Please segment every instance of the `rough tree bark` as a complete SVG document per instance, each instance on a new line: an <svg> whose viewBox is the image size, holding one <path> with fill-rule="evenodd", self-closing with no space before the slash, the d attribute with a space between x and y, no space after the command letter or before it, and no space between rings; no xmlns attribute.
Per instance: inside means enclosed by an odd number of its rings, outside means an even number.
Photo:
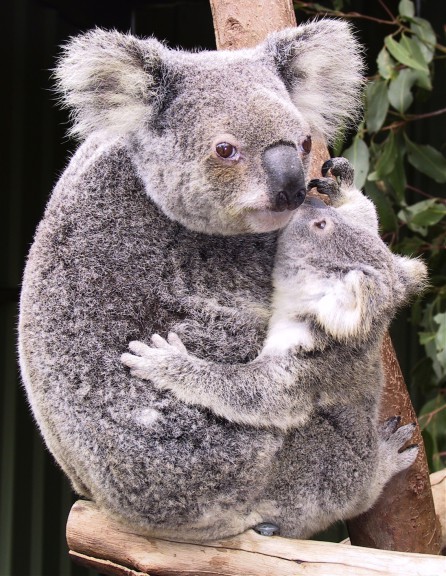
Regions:
<svg viewBox="0 0 446 576"><path fill-rule="evenodd" d="M440 552L441 528L435 513L429 479L426 457L419 427L417 426L413 441L420 445L420 450L417 460L409 471L400 474L386 487L379 501L373 509L348 523L350 538L353 544L384 549L438 554ZM218 49L234 49L251 47L262 41L269 32L296 25L296 20L292 0L244 0L240 2L232 0L210 0ZM390 339L387 335L383 347L383 359L385 367L386 381L381 411L381 416L383 420L390 416L401 415L402 424L416 421L416 416ZM322 162L329 157L325 143L320 141L314 143L312 155L311 177L319 177Z"/></svg>

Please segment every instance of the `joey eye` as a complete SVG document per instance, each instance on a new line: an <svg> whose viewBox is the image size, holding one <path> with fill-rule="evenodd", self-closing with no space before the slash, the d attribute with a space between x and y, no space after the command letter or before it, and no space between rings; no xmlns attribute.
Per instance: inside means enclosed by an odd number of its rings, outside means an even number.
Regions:
<svg viewBox="0 0 446 576"><path fill-rule="evenodd" d="M217 144L216 143L215 149L217 153L221 158L228 159L232 159L236 157L237 155L237 148L233 145L227 142L221 142Z"/></svg>
<svg viewBox="0 0 446 576"><path fill-rule="evenodd" d="M312 146L312 141L311 136L308 135L303 141L301 145L304 152L308 154L309 153L310 153Z"/></svg>
<svg viewBox="0 0 446 576"><path fill-rule="evenodd" d="M320 229L324 229L325 228L327 223L326 220L322 220L314 222L314 226Z"/></svg>

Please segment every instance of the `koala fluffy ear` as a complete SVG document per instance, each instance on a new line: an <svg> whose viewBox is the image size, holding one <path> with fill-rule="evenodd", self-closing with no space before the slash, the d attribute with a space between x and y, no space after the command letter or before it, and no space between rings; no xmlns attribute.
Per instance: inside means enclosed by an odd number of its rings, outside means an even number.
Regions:
<svg viewBox="0 0 446 576"><path fill-rule="evenodd" d="M326 332L338 340L345 340L357 338L366 334L370 329L372 322L373 314L377 312L378 302L374 294L373 283L359 270L352 270L346 274L344 278L333 281L329 284L329 290L318 302L316 313L316 319Z"/></svg>
<svg viewBox="0 0 446 576"><path fill-rule="evenodd" d="M350 27L345 21L333 19L323 19L271 34L263 46L273 58L277 69L289 91L293 102L315 132L321 134L329 143L334 140L339 127L356 122L360 117L361 94L364 83L361 48Z"/></svg>
<svg viewBox="0 0 446 576"><path fill-rule="evenodd" d="M129 132L145 121L150 120L163 96L163 83L168 75L163 62L163 53L167 51L158 41L151 39L143 40L115 31L107 31L95 29L70 40L65 47L54 72L57 83L56 88L64 105L72 109L74 124L70 133L82 138L98 130L107 130L119 133Z"/></svg>
<svg viewBox="0 0 446 576"><path fill-rule="evenodd" d="M424 262L417 258L411 258L397 255L393 255L396 266L397 275L399 282L397 282L395 287L396 297L401 305L412 297L424 291L428 286L428 271Z"/></svg>

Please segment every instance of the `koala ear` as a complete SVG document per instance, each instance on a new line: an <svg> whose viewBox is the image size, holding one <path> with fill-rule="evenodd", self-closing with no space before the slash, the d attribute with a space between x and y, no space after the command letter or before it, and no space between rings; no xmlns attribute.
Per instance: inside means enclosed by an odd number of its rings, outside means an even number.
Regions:
<svg viewBox="0 0 446 576"><path fill-rule="evenodd" d="M352 270L346 274L344 278L336 280L330 283L328 292L318 302L316 313L317 321L326 332L338 340L344 340L356 338L367 333L370 329L372 321L374 304L373 290L365 275L359 270Z"/></svg>
<svg viewBox="0 0 446 576"><path fill-rule="evenodd" d="M339 126L355 122L359 119L359 112L361 104L361 95L364 79L362 75L363 65L361 49L349 25L344 21L332 19L324 19L288 29L270 35L263 47L272 55L277 69L289 91L294 103L316 133L320 133L329 142L334 141Z"/></svg>
<svg viewBox="0 0 446 576"><path fill-rule="evenodd" d="M397 255L393 255L396 266L397 275L399 282L397 282L395 287L396 297L401 304L404 303L412 297L424 291L428 286L428 271L426 266L423 261L417 258L411 258Z"/></svg>
<svg viewBox="0 0 446 576"><path fill-rule="evenodd" d="M154 39L143 40L115 31L107 31L95 29L70 40L65 47L54 72L57 83L56 88L64 105L72 109L74 124L70 132L82 138L95 131L106 130L125 134L151 118L163 97L163 83L168 75L163 60L163 54L168 50Z"/></svg>

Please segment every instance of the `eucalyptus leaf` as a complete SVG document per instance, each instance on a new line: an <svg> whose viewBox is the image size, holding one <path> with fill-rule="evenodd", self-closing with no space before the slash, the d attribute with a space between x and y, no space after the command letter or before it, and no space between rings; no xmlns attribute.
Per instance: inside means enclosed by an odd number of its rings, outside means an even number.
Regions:
<svg viewBox="0 0 446 576"><path fill-rule="evenodd" d="M395 134L395 146L396 152L394 158L394 165L392 171L388 174L388 179L392 187L398 201L401 203L405 203L405 195L407 183L405 165L405 160L406 148L404 139L401 134Z"/></svg>
<svg viewBox="0 0 446 576"><path fill-rule="evenodd" d="M428 199L403 208L398 215L401 220L406 223L411 230L418 232L424 236L426 235L429 227L434 225L441 221L446 215L446 206L440 203L435 199Z"/></svg>
<svg viewBox="0 0 446 576"><path fill-rule="evenodd" d="M436 149L429 145L418 145L406 138L406 143L408 151L408 160L416 169L430 177L438 183L446 183L446 158Z"/></svg>
<svg viewBox="0 0 446 576"><path fill-rule="evenodd" d="M416 17L412 19L410 28L416 35L421 42L420 49L423 53L425 59L428 63L432 61L435 52L435 48L437 40L436 35L430 23L426 20L421 18Z"/></svg>
<svg viewBox="0 0 446 576"><path fill-rule="evenodd" d="M426 90L431 91L433 87L430 74L416 70L412 70L412 72L416 79L415 84L419 87Z"/></svg>
<svg viewBox="0 0 446 576"><path fill-rule="evenodd" d="M403 41L408 36L402 35L401 42L397 42L390 36L385 37L385 44L391 55L399 62L411 68L422 71L428 72L428 68L426 62L423 57L420 61L414 57L411 50L412 46Z"/></svg>
<svg viewBox="0 0 446 576"><path fill-rule="evenodd" d="M435 332L419 332L419 341L421 345L424 345L430 342L435 342L436 334Z"/></svg>
<svg viewBox="0 0 446 576"><path fill-rule="evenodd" d="M382 178L386 176L391 173L395 166L395 163L398 155L398 151L396 145L395 135L392 130L387 138L381 146L375 167L375 171L378 179Z"/></svg>
<svg viewBox="0 0 446 576"><path fill-rule="evenodd" d="M396 75L395 66L395 62L385 47L383 47L379 53L377 59L378 73L379 71L380 76L386 80L390 80Z"/></svg>
<svg viewBox="0 0 446 576"><path fill-rule="evenodd" d="M427 74L429 70L428 65L420 46L421 46L419 39L415 36L411 37L403 34L400 41L401 45L410 53L414 60L418 62Z"/></svg>
<svg viewBox="0 0 446 576"><path fill-rule="evenodd" d="M413 101L412 89L413 85L417 79L415 75L417 71L405 68L399 71L395 79L390 82L388 92L388 98L392 106L401 113L403 113L409 108Z"/></svg>
<svg viewBox="0 0 446 576"><path fill-rule="evenodd" d="M387 115L389 104L387 92L387 84L384 80L378 79L368 85L366 92L366 111L365 115L367 128L372 133L377 132L382 127Z"/></svg>
<svg viewBox="0 0 446 576"><path fill-rule="evenodd" d="M355 174L355 185L358 189L362 189L366 180L367 175L369 168L369 150L363 139L358 136L356 136L351 146L343 152L343 156L351 162L354 168Z"/></svg>
<svg viewBox="0 0 446 576"><path fill-rule="evenodd" d="M414 16L415 12L414 3L409 0L401 0L398 6L399 15L411 18Z"/></svg>

